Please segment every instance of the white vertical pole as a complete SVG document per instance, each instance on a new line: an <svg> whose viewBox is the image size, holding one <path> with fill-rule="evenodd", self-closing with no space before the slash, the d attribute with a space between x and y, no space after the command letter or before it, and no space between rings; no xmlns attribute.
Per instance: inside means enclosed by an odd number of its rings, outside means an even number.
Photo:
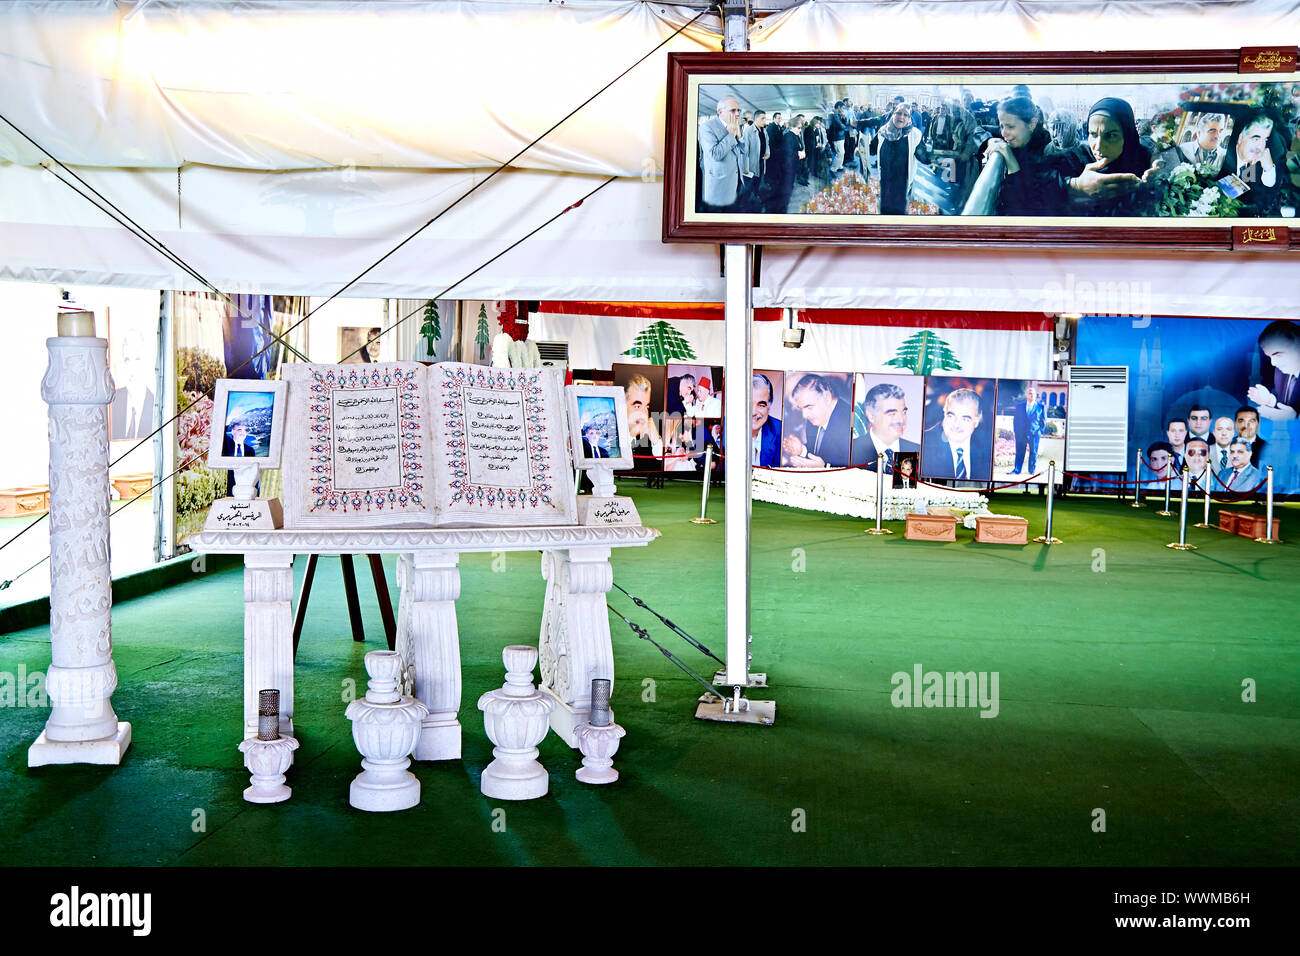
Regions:
<svg viewBox="0 0 1300 956"><path fill-rule="evenodd" d="M724 429L728 450L725 472L725 563L726 675L724 684L735 686L748 683L748 658L750 601L749 594L749 544L751 460L749 445L752 387L751 323L752 313L752 246L729 244L724 247L725 282Z"/></svg>

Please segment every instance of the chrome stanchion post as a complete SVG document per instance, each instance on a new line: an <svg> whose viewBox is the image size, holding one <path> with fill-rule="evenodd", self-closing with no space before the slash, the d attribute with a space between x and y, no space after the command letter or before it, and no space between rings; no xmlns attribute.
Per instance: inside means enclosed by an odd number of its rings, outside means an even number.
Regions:
<svg viewBox="0 0 1300 956"><path fill-rule="evenodd" d="M1189 470L1185 465L1182 474L1182 484L1180 502L1179 541L1166 544L1167 548L1179 550L1196 550L1197 546L1186 543L1186 526L1188 499L1189 492L1188 488Z"/></svg>
<svg viewBox="0 0 1300 956"><path fill-rule="evenodd" d="M876 473L877 477L876 488L876 527L865 530L867 534L876 535L884 535L893 534L891 530L882 528L883 511L884 483L883 479L884 471L884 457L878 457L876 461Z"/></svg>
<svg viewBox="0 0 1300 956"><path fill-rule="evenodd" d="M1165 516L1171 516L1170 503L1171 492L1170 465L1166 464L1164 471L1164 501L1163 510L1157 512L1158 515Z"/></svg>
<svg viewBox="0 0 1300 956"><path fill-rule="evenodd" d="M1266 469L1266 527L1264 536L1255 538L1255 542L1270 544L1280 543L1280 539L1273 537L1274 491L1274 469L1270 464Z"/></svg>
<svg viewBox="0 0 1300 956"><path fill-rule="evenodd" d="M1141 476L1142 458L1141 449L1136 450L1135 459L1135 470L1134 499L1130 507L1137 508L1143 507L1140 497L1141 491Z"/></svg>
<svg viewBox="0 0 1300 956"><path fill-rule="evenodd" d="M1061 543L1060 539L1054 537L1052 533L1052 525L1054 502L1055 472L1055 462L1050 460L1048 468L1047 497L1046 508L1046 522L1044 535L1034 538L1035 543L1051 544Z"/></svg>
<svg viewBox="0 0 1300 956"><path fill-rule="evenodd" d="M1212 488L1213 473L1208 461L1200 479L1202 483L1204 493L1203 512L1203 521L1194 525L1196 527L1206 529L1211 528L1210 519L1211 492Z"/></svg>
<svg viewBox="0 0 1300 956"><path fill-rule="evenodd" d="M712 444L706 446L704 461L704 471L702 489L700 517L690 519L692 523L701 524L712 524L717 522L713 519L706 517L706 512L708 500L711 475L712 453Z"/></svg>

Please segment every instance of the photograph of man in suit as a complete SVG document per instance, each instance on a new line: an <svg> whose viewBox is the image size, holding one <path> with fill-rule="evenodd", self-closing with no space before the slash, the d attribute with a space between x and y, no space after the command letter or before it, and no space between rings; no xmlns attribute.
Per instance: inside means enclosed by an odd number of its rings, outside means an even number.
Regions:
<svg viewBox="0 0 1300 956"><path fill-rule="evenodd" d="M767 376L761 373L753 373L752 380L751 442L751 464L773 468L779 464L779 452L781 428L781 420L771 416L771 405L774 395L773 384Z"/></svg>
<svg viewBox="0 0 1300 956"><path fill-rule="evenodd" d="M1188 440L1196 438L1202 439L1210 445L1214 445L1214 438L1211 432L1211 410L1206 407L1194 407L1189 410L1188 419Z"/></svg>
<svg viewBox="0 0 1300 956"><path fill-rule="evenodd" d="M1013 407L1013 428L1016 444L1015 466L1010 475L1021 475L1027 451L1029 475L1036 473L1038 451L1041 438L1046 426L1046 411L1045 406L1033 385L1026 387L1024 398Z"/></svg>
<svg viewBox="0 0 1300 956"><path fill-rule="evenodd" d="M1236 431L1239 438L1249 446L1251 451L1251 464L1256 468L1260 468L1267 442L1258 436L1258 430L1260 422L1259 412L1254 408L1249 406L1243 406L1236 411L1235 420Z"/></svg>
<svg viewBox="0 0 1300 956"><path fill-rule="evenodd" d="M111 440L136 439L150 434L153 430L152 423L155 400L155 363L142 334L135 329L129 329L121 339L119 351L112 361L116 387L110 408Z"/></svg>
<svg viewBox="0 0 1300 956"><path fill-rule="evenodd" d="M1247 492L1256 489L1264 479L1264 474L1250 462L1251 450L1250 444L1240 438L1233 440L1230 447L1230 470L1219 474L1219 478L1228 490L1236 492Z"/></svg>
<svg viewBox="0 0 1300 956"><path fill-rule="evenodd" d="M1170 419L1166 426L1166 436L1172 450L1171 463L1175 473L1181 474L1185 458L1185 446L1188 439L1188 423L1182 419Z"/></svg>
<svg viewBox="0 0 1300 956"><path fill-rule="evenodd" d="M249 439L247 426L242 420L236 419L229 423L223 439L222 455L229 457L257 457L257 452L253 444Z"/></svg>
<svg viewBox="0 0 1300 956"><path fill-rule="evenodd" d="M742 142L741 111L738 100L728 96L717 103L717 115L699 126L698 138L703 179L701 196L702 212L732 212L737 202L741 180L741 171L746 165L745 149Z"/></svg>
<svg viewBox="0 0 1300 956"><path fill-rule="evenodd" d="M583 433L583 453L584 457L593 459L608 458L609 454L601 440L601 430L593 423L585 426Z"/></svg>
<svg viewBox="0 0 1300 956"><path fill-rule="evenodd" d="M1210 486L1209 480L1212 473L1209 468L1209 447L1203 439L1192 439L1185 444L1185 459L1188 466L1189 480L1189 490L1203 491Z"/></svg>
<svg viewBox="0 0 1300 956"><path fill-rule="evenodd" d="M1179 147L1184 158L1195 165L1209 167L1217 174L1226 156L1226 147L1220 144L1225 117L1219 113L1201 113L1196 126L1194 136Z"/></svg>
<svg viewBox="0 0 1300 956"><path fill-rule="evenodd" d="M901 453L919 451L919 444L902 438L908 423L908 409L904 390L894 383L882 382L867 391L862 402L862 409L869 425L868 433L854 441L852 465L865 465L873 469L878 459L883 455L886 459L885 474L894 474L895 457Z"/></svg>
<svg viewBox="0 0 1300 956"><path fill-rule="evenodd" d="M1210 451L1210 464L1215 475L1229 468L1229 448L1232 440L1235 436L1235 425L1233 419L1226 417L1221 417L1215 421L1212 434L1212 441L1209 445Z"/></svg>
<svg viewBox="0 0 1300 956"><path fill-rule="evenodd" d="M851 410L849 402L838 398L831 383L822 375L810 374L802 377L791 392L791 407L800 413L805 423L805 434L802 443L795 435L787 436L783 444L788 454L788 462L794 467L840 467L850 464Z"/></svg>
<svg viewBox="0 0 1300 956"><path fill-rule="evenodd" d="M992 466L990 429L982 427L984 418L979 394L969 388L960 388L948 394L941 404L943 410L941 422L925 432L922 451L922 474L928 477L983 481L990 479Z"/></svg>

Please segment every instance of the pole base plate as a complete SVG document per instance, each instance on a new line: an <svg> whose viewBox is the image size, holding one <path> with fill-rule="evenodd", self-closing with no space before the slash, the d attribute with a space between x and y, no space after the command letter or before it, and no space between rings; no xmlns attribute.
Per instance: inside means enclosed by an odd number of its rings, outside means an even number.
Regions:
<svg viewBox="0 0 1300 956"><path fill-rule="evenodd" d="M1132 508L1144 508L1147 506L1139 501L1135 501L1129 505Z"/></svg>
<svg viewBox="0 0 1300 956"><path fill-rule="evenodd" d="M1051 544L1056 544L1063 543L1061 539L1055 537L1043 536L1039 536L1033 539L1034 543Z"/></svg>
<svg viewBox="0 0 1300 956"><path fill-rule="evenodd" d="M701 696L694 718L701 720L769 726L774 725L776 701L748 701L742 697L742 710L729 710L732 700L724 700L713 695L706 694Z"/></svg>
<svg viewBox="0 0 1300 956"><path fill-rule="evenodd" d="M1198 522L1191 526L1200 529L1218 529L1218 525L1212 525L1207 523Z"/></svg>
<svg viewBox="0 0 1300 956"><path fill-rule="evenodd" d="M766 673L754 673L752 672L747 674L747 681L735 686L748 687L760 687L765 688L768 686ZM733 686L726 681L726 670L719 669L715 673L711 682L714 685L719 687L726 686Z"/></svg>
<svg viewBox="0 0 1300 956"><path fill-rule="evenodd" d="M1198 550L1197 546L1190 544L1182 544L1175 542L1166 544L1166 548L1183 551Z"/></svg>
<svg viewBox="0 0 1300 956"><path fill-rule="evenodd" d="M700 524L716 524L717 522L713 519L705 517L694 517L690 519L691 523Z"/></svg>
<svg viewBox="0 0 1300 956"><path fill-rule="evenodd" d="M1272 538L1258 537L1253 540L1258 543L1271 544L1275 544L1282 543L1280 538Z"/></svg>
<svg viewBox="0 0 1300 956"><path fill-rule="evenodd" d="M894 533L892 530L883 528L870 528L865 530L865 533L871 535L891 535Z"/></svg>
<svg viewBox="0 0 1300 956"><path fill-rule="evenodd" d="M1174 512L1166 510L1162 510L1155 513L1160 516L1173 516Z"/></svg>

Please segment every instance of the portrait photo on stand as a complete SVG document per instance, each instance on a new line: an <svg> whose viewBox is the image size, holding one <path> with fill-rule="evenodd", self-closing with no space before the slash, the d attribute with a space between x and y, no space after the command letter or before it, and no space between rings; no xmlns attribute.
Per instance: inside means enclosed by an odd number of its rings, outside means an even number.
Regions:
<svg viewBox="0 0 1300 956"><path fill-rule="evenodd" d="M575 465L580 468L588 468L601 464L620 469L633 467L630 437L628 429L625 391L617 386L571 385L565 388L569 409L570 433Z"/></svg>
<svg viewBox="0 0 1300 956"><path fill-rule="evenodd" d="M917 488L917 477L919 473L919 452L902 452L896 458L893 473L893 479L892 488L906 490L913 490Z"/></svg>
<svg viewBox="0 0 1300 956"><path fill-rule="evenodd" d="M992 450L995 421L996 379L946 376L929 376L926 380L926 394L921 455L921 477L930 480L941 479L989 481L992 471Z"/></svg>
<svg viewBox="0 0 1300 956"><path fill-rule="evenodd" d="M254 463L265 469L279 468L283 438L287 383L280 381L264 381L220 379L216 383L207 463L209 467L231 469Z"/></svg>
<svg viewBox="0 0 1300 956"><path fill-rule="evenodd" d="M992 479L998 483L1023 482L1033 484L1046 484L1048 463L1054 461L1057 467L1056 482L1061 483L1065 461L1067 382L1038 380L999 379L997 386L997 408Z"/></svg>
<svg viewBox="0 0 1300 956"><path fill-rule="evenodd" d="M658 460L647 460L652 457L657 459L664 454L663 425L666 390L666 366L635 363L613 363L612 369L615 386L623 389L631 449L637 470L659 471L663 467Z"/></svg>
<svg viewBox="0 0 1300 956"><path fill-rule="evenodd" d="M919 452L922 429L925 379L919 375L863 373L855 376L852 452L852 464L866 466L874 471L876 461L882 454L886 459L886 474L892 474L895 461L902 454Z"/></svg>
<svg viewBox="0 0 1300 956"><path fill-rule="evenodd" d="M782 418L784 414L782 404L784 392L785 372L779 370L755 369L752 379L751 431L751 465L765 467L778 467L781 463Z"/></svg>
<svg viewBox="0 0 1300 956"><path fill-rule="evenodd" d="M852 433L852 374L835 372L787 372L785 376L785 392L781 464L785 467L804 468L845 467L849 465Z"/></svg>

